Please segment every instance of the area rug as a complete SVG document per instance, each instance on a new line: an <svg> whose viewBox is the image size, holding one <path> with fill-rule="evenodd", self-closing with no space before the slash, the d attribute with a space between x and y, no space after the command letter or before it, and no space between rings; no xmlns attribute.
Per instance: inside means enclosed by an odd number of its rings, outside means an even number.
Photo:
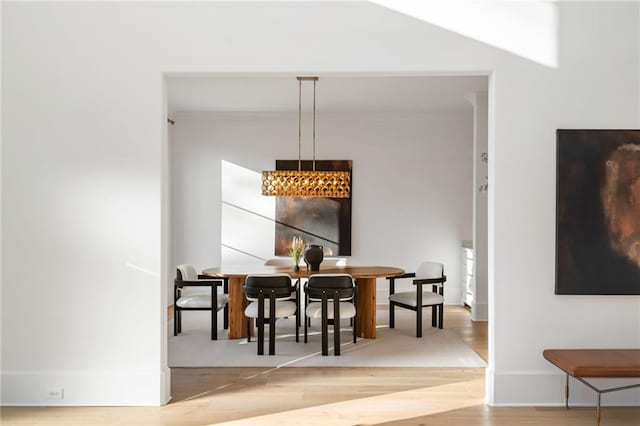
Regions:
<svg viewBox="0 0 640 426"><path fill-rule="evenodd" d="M445 329L431 328L431 315L424 315L423 338L415 338L415 314L411 311L396 309L396 328L388 329L388 311L378 311L377 339L358 339L354 345L348 322L344 322L344 328L342 332L341 356L333 357L333 333L330 325L329 346L330 356L321 356L320 320L314 320L310 329L308 344L303 343L303 328L300 329L300 343L295 342L295 318L279 319L276 326L276 355L258 356L255 338L250 343L243 339L228 340L225 333L221 330L217 341L210 340L210 313L196 311L183 313L182 334L173 337L173 322L169 323L170 335L168 341L169 367L485 367L486 363L452 331ZM265 342L265 352L268 353L268 336ZM218 324L223 324L220 316Z"/></svg>

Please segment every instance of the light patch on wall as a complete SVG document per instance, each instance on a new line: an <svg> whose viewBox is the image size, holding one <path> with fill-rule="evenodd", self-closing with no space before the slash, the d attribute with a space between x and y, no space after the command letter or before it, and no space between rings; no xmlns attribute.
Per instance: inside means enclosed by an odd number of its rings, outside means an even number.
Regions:
<svg viewBox="0 0 640 426"><path fill-rule="evenodd" d="M125 262L125 266L131 269L138 271L155 278L160 278L160 274L159 273L137 265L133 264L129 262Z"/></svg>
<svg viewBox="0 0 640 426"><path fill-rule="evenodd" d="M558 68L558 16L557 5L552 2L543 1L537 2L480 2L466 1L436 2L381 0L373 0L373 2L387 8L509 52L543 65L554 68Z"/></svg>
<svg viewBox="0 0 640 426"><path fill-rule="evenodd" d="M246 168L230 162L221 160L221 260L223 265L256 262L262 262L266 259L273 257L274 245L275 198L261 196L261 173Z"/></svg>

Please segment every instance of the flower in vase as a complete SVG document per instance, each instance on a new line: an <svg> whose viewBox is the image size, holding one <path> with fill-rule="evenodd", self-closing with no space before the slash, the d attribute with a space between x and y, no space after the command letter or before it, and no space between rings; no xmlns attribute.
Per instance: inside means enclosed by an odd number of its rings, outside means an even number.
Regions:
<svg viewBox="0 0 640 426"><path fill-rule="evenodd" d="M294 267L298 265L300 260L304 254L305 244L304 240L298 236L294 236L292 240L292 245L288 250L288 254L292 259L292 264Z"/></svg>

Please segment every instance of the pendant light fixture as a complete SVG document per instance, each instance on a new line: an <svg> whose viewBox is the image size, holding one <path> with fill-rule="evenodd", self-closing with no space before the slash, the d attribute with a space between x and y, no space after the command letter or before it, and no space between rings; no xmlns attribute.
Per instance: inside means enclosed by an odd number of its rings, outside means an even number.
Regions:
<svg viewBox="0 0 640 426"><path fill-rule="evenodd" d="M299 150L298 163L298 170L275 170L262 172L262 195L288 197L313 197L336 198L350 198L350 171L316 171L315 150L316 98L316 85L319 77L312 77L297 77L299 89L298 122L298 145ZM301 125L302 119L302 81L313 81L313 152L312 171L302 171L301 149L302 133Z"/></svg>

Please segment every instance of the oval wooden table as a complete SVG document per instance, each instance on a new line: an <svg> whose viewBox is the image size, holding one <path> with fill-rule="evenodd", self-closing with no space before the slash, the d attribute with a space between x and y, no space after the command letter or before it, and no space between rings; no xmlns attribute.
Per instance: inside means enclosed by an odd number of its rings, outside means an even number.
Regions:
<svg viewBox="0 0 640 426"><path fill-rule="evenodd" d="M376 339L376 279L390 277L404 274L404 270L399 268L380 266L345 266L341 267L331 266L324 267L321 265L320 271L315 273L348 273L355 279L357 288L357 306L356 329L357 336L372 339ZM290 275L293 279L300 278L306 278L313 273L302 267L297 272L288 267L256 265L235 265L227 267L205 269L202 274L213 277L227 277L229 282L229 319L228 338L233 339L246 337L246 318L243 313L247 303L242 288L247 275L254 274L269 274L284 273Z"/></svg>

